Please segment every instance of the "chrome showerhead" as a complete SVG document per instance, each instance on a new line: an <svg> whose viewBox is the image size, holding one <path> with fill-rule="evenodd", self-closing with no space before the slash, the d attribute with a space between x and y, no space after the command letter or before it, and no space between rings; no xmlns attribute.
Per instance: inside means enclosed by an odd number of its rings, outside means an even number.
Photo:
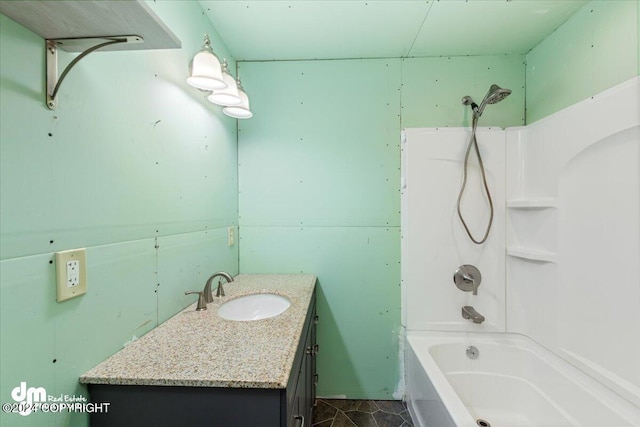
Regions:
<svg viewBox="0 0 640 427"><path fill-rule="evenodd" d="M501 101L509 95L510 95L512 91L508 89L503 89L494 83L490 88L482 103L490 104L494 104Z"/></svg>
<svg viewBox="0 0 640 427"><path fill-rule="evenodd" d="M479 106L478 106L469 95L462 98L462 103L465 105L471 105L473 111L475 116L480 117L482 114L486 105L498 103L511 94L511 90L501 88L497 85L493 83Z"/></svg>

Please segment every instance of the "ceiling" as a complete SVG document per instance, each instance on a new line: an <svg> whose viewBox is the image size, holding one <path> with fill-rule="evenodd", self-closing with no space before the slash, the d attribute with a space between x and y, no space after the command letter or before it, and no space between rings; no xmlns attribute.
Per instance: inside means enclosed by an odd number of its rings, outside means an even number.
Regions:
<svg viewBox="0 0 640 427"><path fill-rule="evenodd" d="M588 1L584 0L361 0L295 0L283 1L261 0L200 0L201 5L236 60L283 60L407 57L508 54L515 53L524 54L534 47L563 23Z"/></svg>

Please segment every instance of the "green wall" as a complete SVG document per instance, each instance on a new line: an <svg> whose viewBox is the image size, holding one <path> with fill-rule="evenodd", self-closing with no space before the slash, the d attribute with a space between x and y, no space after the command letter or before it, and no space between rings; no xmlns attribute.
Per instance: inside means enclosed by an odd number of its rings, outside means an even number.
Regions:
<svg viewBox="0 0 640 427"><path fill-rule="evenodd" d="M319 353L318 359L319 383L318 394L326 396L390 398L398 381L399 285L399 210L398 171L400 60L241 63L239 72L252 90L254 119L239 123L240 268L242 272L307 272L318 275Z"/></svg>
<svg viewBox="0 0 640 427"><path fill-rule="evenodd" d="M433 126L461 126L468 123L468 108L461 105L461 98L468 93L480 100L493 82L514 89L514 94L483 117L483 126L518 126L524 124L524 57L519 55L508 56L314 61L239 62L239 72L252 99L253 120L239 122L239 184L240 268L242 272L314 273L319 277L318 393L323 396L386 399L402 397L395 392L401 380L400 326L400 132L402 127Z"/></svg>
<svg viewBox="0 0 640 427"><path fill-rule="evenodd" d="M220 108L208 103L200 92L185 84L189 60L202 44L202 35L209 32L217 52L232 59L196 2L158 2L149 4L182 42L183 49L171 50L93 53L78 63L61 86L57 111L49 111L44 104L44 40L8 18L0 14L0 306L0 401L11 402L10 391L24 380L29 386L44 387L49 395L84 395L87 391L77 383L79 375L90 368L194 301L193 296L184 296L184 290L201 289L209 274L221 270L238 273L238 245L227 246L227 226L237 227L237 122L221 114ZM56 303L54 251L87 247L88 294L62 303ZM26 417L1 413L0 425L22 426L87 425L86 415L34 413Z"/></svg>
<svg viewBox="0 0 640 427"><path fill-rule="evenodd" d="M481 100L492 82L513 90L511 97L486 109L479 126L519 126L545 116L638 74L638 7L635 1L609 2L599 1L590 3L527 55L508 55L361 60L259 62L239 62L239 70L250 93L255 117L239 124L240 269L244 272L307 272L319 275L319 341L322 349L318 357L319 393L326 396L343 395L355 398L393 398L402 369L398 345L400 325L399 300L399 131L404 127L470 126L469 110L459 103L464 94ZM543 95L553 89L553 97Z"/></svg>
<svg viewBox="0 0 640 427"><path fill-rule="evenodd" d="M512 90L512 94L503 101L486 108L478 126L496 126L504 128L511 126L524 126L525 85L524 76L524 57L520 55L493 55L491 56L475 56L408 58L402 61L402 100L401 119L403 128L416 127L471 126L471 109L461 104L462 97L469 94L478 104L482 100L492 83Z"/></svg>
<svg viewBox="0 0 640 427"><path fill-rule="evenodd" d="M561 27L543 41L526 55L526 75L527 123L531 123L640 74L640 2L636 0L601 0L588 3L575 14Z"/></svg>
<svg viewBox="0 0 640 427"><path fill-rule="evenodd" d="M231 57L195 2L148 2L183 43L182 50L94 53L76 65L60 90L58 110L51 112L44 107L43 39L0 15L0 321L0 399L10 402L9 391L21 381L46 388L49 394L84 394L77 376L193 301L182 291L201 288L209 273L219 269L235 272L306 272L319 276L319 395L391 399L401 380L400 327L399 133L403 127L469 126L469 110L459 103L464 94L480 100L492 82L513 90L512 96L485 111L480 126L519 126L525 123L525 78L528 123L636 75L640 68L637 1L594 1L524 57L520 55L321 61L239 62L239 72L250 95L255 117L237 125L184 83L188 61L202 43L202 34L208 32L219 55ZM89 294L60 304L55 303L53 252L87 246ZM26 418L1 414L1 425L87 425L85 416L33 414ZM239 227L239 245L227 247L227 226Z"/></svg>

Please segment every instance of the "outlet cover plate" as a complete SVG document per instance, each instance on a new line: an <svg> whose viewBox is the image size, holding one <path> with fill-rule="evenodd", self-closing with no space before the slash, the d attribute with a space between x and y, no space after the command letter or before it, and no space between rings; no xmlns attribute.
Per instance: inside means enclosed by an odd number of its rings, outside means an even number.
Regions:
<svg viewBox="0 0 640 427"><path fill-rule="evenodd" d="M235 242L235 233L234 228L235 227L232 226L228 227L228 246L233 246Z"/></svg>
<svg viewBox="0 0 640 427"><path fill-rule="evenodd" d="M86 271L86 249L82 248L78 249L70 250L55 253L56 270L57 302L61 302L81 295L85 294L87 290Z"/></svg>

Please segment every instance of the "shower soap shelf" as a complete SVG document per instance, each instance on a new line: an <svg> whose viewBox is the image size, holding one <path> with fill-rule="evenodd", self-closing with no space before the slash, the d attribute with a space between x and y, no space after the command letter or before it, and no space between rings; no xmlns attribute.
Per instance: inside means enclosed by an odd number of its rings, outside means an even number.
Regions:
<svg viewBox="0 0 640 427"><path fill-rule="evenodd" d="M518 209L536 209L557 208L557 198L515 198L507 201L507 208Z"/></svg>
<svg viewBox="0 0 640 427"><path fill-rule="evenodd" d="M519 258L531 261L546 262L555 263L556 259L556 253L553 252L534 249L519 247L507 247L507 255L513 257Z"/></svg>

